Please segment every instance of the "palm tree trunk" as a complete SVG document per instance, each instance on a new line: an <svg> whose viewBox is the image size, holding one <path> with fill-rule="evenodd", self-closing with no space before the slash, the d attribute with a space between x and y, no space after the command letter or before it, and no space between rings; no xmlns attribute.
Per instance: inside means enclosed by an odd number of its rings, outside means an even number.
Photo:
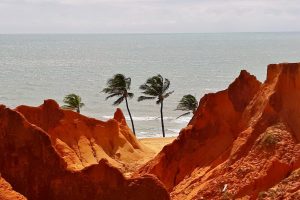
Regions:
<svg viewBox="0 0 300 200"><path fill-rule="evenodd" d="M161 107L160 111L161 115L161 121L162 129L163 137L165 137L164 123L163 118L163 101L161 101Z"/></svg>
<svg viewBox="0 0 300 200"><path fill-rule="evenodd" d="M80 108L78 107L77 109L77 113L80 113Z"/></svg>
<svg viewBox="0 0 300 200"><path fill-rule="evenodd" d="M128 104L127 97L125 97L125 99L127 110L129 114L131 120L132 128L134 135L136 135L135 130L134 124L130 110Z"/></svg>

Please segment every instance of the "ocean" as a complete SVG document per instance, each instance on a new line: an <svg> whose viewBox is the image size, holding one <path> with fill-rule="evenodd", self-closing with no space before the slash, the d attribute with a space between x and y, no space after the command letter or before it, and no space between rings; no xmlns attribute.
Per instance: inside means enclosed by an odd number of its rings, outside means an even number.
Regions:
<svg viewBox="0 0 300 200"><path fill-rule="evenodd" d="M161 137L160 108L154 101L137 102L137 97L141 94L138 88L148 78L154 75L160 74L171 81L170 89L175 91L170 97L165 100L164 109L166 136L177 136L181 128L185 127L192 116L176 119L182 112L174 110L182 96L186 94L193 94L199 99L205 94L225 89L238 75L241 69L245 69L256 76L261 82L265 80L267 65L271 63L288 62L300 62L300 33L200 33L198 34L50 34L34 34L0 35L0 103L12 108L22 104L36 106L42 104L44 99L54 99L62 106L64 96L70 93L75 93L81 96L86 106L82 108L82 114L87 116L105 120L112 118L116 107L112 106L113 100L105 101L105 95L100 91L105 87L106 81L116 73L122 73L132 79L131 91L136 95L129 103L134 120L138 137ZM128 115L125 104L120 104L121 108L128 119ZM131 127L129 120L127 124Z"/></svg>

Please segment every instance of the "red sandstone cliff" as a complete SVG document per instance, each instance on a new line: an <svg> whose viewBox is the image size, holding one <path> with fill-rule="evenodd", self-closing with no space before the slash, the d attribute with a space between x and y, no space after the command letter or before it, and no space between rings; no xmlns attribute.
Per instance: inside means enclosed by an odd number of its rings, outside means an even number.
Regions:
<svg viewBox="0 0 300 200"><path fill-rule="evenodd" d="M133 137L125 123L122 113L118 110L114 119L107 122L103 122L87 118L73 112L60 110L55 102L48 100L40 108L19 107L15 111L0 105L0 172L2 177L12 186L14 190L20 193L29 199L53 200L68 199L76 200L111 199L169 199L169 195L162 184L154 177L150 175L142 176L137 178L129 179L125 178L121 172L110 164L104 157L112 160L116 154L121 158L123 154L131 158L128 152L134 153L135 149L140 149L138 142ZM122 159L116 159L117 163ZM104 152L108 157L103 156ZM9 190L5 189L8 195Z"/></svg>
<svg viewBox="0 0 300 200"><path fill-rule="evenodd" d="M187 127L182 130L178 138L171 144L166 146L157 156L138 171L138 175L151 173L155 175L163 182L170 192L172 199L254 199L258 198L265 199L271 198L280 199L300 199L300 178L299 174L300 160L300 77L300 64L285 64L269 65L266 81L262 84L246 71L242 71L239 77L226 90L206 95L201 100L197 112Z"/></svg>
<svg viewBox="0 0 300 200"><path fill-rule="evenodd" d="M92 164L96 164L103 158L107 159L112 165L124 170L125 170L127 164L138 160L143 157L144 148L138 141L127 126L126 121L121 110L117 109L114 118L105 122L84 116L72 111L60 109L58 104L52 100L46 100L43 105L38 107L20 106L16 108L17 111L23 114L28 121L45 131L50 136L51 142L61 157L66 161L68 169L73 170L80 170Z"/></svg>

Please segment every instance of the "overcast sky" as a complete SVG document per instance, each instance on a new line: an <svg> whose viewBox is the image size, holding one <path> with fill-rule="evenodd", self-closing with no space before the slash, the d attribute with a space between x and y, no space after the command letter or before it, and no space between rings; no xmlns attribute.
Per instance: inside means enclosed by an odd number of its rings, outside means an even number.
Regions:
<svg viewBox="0 0 300 200"><path fill-rule="evenodd" d="M300 0L0 0L0 33L151 33L174 32L261 32L284 31L300 31Z"/></svg>

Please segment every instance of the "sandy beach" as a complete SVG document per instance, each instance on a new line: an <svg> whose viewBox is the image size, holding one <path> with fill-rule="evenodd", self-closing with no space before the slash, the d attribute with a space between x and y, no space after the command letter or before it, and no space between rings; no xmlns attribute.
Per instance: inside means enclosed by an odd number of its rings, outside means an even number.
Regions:
<svg viewBox="0 0 300 200"><path fill-rule="evenodd" d="M177 137L169 137L163 138L148 138L138 139L138 140L143 146L143 157L139 157L134 161L124 161L123 159L123 163L125 167L119 169L124 173L125 177L130 177L134 171L135 172L137 170L146 163L152 159L162 150L164 146L169 144L173 142L176 138Z"/></svg>
<svg viewBox="0 0 300 200"><path fill-rule="evenodd" d="M175 138L176 140L176 137L167 137L165 138L147 138L139 139L139 141L147 147L155 152L155 154L159 153L165 145L172 143Z"/></svg>

